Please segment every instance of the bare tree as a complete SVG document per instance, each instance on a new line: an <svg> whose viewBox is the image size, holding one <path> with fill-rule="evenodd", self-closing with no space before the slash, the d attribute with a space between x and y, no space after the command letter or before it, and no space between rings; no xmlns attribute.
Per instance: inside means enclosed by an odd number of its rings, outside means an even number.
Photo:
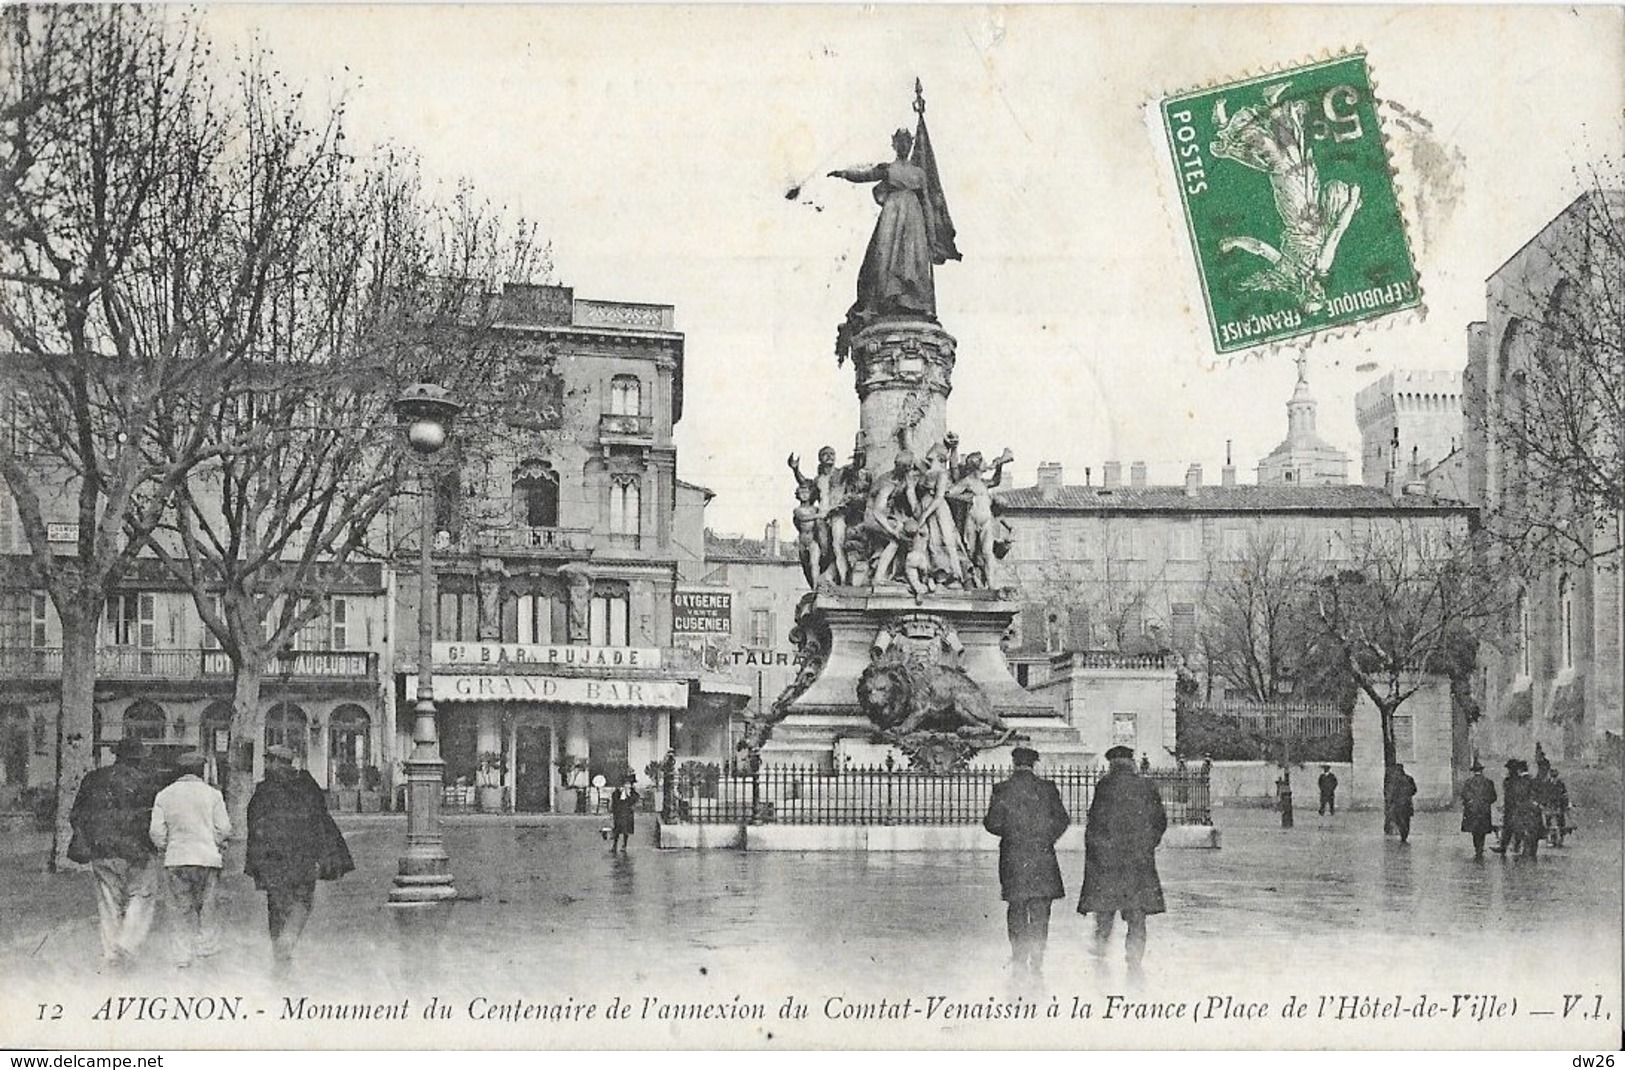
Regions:
<svg viewBox="0 0 1625 1070"><path fill-rule="evenodd" d="M476 202L463 189L445 205L424 195L413 160L389 151L367 170L334 153L326 181L306 211L281 221L290 230L289 255L274 278L253 359L239 367L204 418L209 442L221 445L184 486L152 542L155 553L192 594L200 616L232 664L234 684L226 794L235 829L243 829L265 721L260 692L268 669L309 623L327 616L332 576L354 561L390 552L379 523L388 504L405 488L391 405L402 386L425 378L451 386L482 412L503 404L489 389L503 280L527 280L547 268L527 226L506 227L499 212ZM162 442L185 445L180 433Z"/></svg>
<svg viewBox="0 0 1625 1070"><path fill-rule="evenodd" d="M1087 555L1063 549L1036 560L1017 563L1014 569L1024 590L1045 592L1045 603L1033 603L1023 616L1023 646L1034 649L1087 649L1100 643L1113 650L1140 654L1149 643L1147 631L1162 626L1160 598L1166 566L1152 569L1153 562L1140 560L1123 533L1106 524L1099 547L1090 546Z"/></svg>
<svg viewBox="0 0 1625 1070"><path fill-rule="evenodd" d="M69 804L91 762L96 647L103 608L190 471L220 446L207 442L201 421L185 420L185 407L204 408L217 383L250 353L269 294L268 281L286 253L286 226L308 158L271 111L259 114L271 126L252 130L236 95L221 92L207 77L207 48L186 19L161 8L53 6L5 10L0 48L0 134L6 183L0 191L0 325L9 354L5 368L11 432L0 444L0 466L28 541L35 581L49 593L63 627L63 674L57 737L55 864L66 854ZM72 554L57 555L48 537L46 518L63 515L76 522ZM168 450L151 448L167 408Z"/></svg>
<svg viewBox="0 0 1625 1070"><path fill-rule="evenodd" d="M1294 534L1277 529L1253 531L1242 546L1239 560L1212 563L1203 593L1200 639L1208 674L1249 699L1264 703L1296 689L1307 667L1317 631L1313 617L1311 593L1325 566Z"/></svg>
<svg viewBox="0 0 1625 1070"><path fill-rule="evenodd" d="M1617 163L1589 176L1588 191L1556 219L1522 258L1523 273L1498 295L1511 322L1499 382L1474 384L1485 395L1478 427L1499 454L1502 487L1492 502L1489 529L1528 566L1597 562L1619 567L1625 514L1625 459L1621 449L1625 426L1625 269L1625 185Z"/></svg>
<svg viewBox="0 0 1625 1070"><path fill-rule="evenodd" d="M1314 604L1323 643L1337 657L1348 680L1371 700L1379 714L1386 784L1397 757L1394 729L1394 715L1424 684L1424 673L1459 675L1463 659L1506 610L1506 585L1495 583L1485 571L1479 546L1464 525L1451 530L1396 521L1373 526L1350 560L1315 584Z"/></svg>

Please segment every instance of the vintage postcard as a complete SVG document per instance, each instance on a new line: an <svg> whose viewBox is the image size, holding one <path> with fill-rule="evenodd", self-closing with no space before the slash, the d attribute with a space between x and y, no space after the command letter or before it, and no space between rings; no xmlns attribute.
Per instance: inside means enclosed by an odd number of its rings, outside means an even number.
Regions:
<svg viewBox="0 0 1625 1070"><path fill-rule="evenodd" d="M43 1050L1017 1049L1617 1049L1622 1027L1621 289L1625 228L1625 16L1618 7L205 6L10 6L0 21L0 821L0 1043Z"/></svg>

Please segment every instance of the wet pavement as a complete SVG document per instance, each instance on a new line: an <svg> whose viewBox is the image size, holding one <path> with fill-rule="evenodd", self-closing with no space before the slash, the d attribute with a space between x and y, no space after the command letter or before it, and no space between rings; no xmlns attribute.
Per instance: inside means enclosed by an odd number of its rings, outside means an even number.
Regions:
<svg viewBox="0 0 1625 1070"><path fill-rule="evenodd" d="M43 843L12 842L0 856L0 974L17 1000L72 989L81 1001L100 991L207 989L337 998L404 993L486 994L493 999L605 1001L613 997L764 1002L773 1011L792 993L812 1006L808 1021L781 1023L780 1039L853 1043L828 997L860 1002L936 993L969 999L1100 1002L1108 994L1199 1003L1212 994L1279 1005L1286 995L1384 994L1405 999L1483 993L1521 998L1516 1033L1506 1021L1431 1023L1392 1036L1399 1043L1505 1046L1511 1038L1619 1036L1622 857L1618 830L1591 829L1536 859L1473 859L1454 813L1418 814L1409 845L1384 836L1378 814L1306 815L1288 832L1268 810L1219 810L1223 849L1158 852L1169 913L1154 917L1143 979L1129 977L1121 964L1121 935L1104 967L1087 954L1091 923L1064 900L1055 904L1045 987L1017 988L1003 967L1008 952L993 853L809 854L659 851L646 819L629 854L611 855L599 834L604 818L450 818L445 837L459 891L438 961L427 964L420 943L405 957L386 897L404 837L404 820L391 816L346 817L342 823L359 869L342 881L322 885L293 980L270 987L263 899L241 875L224 882L224 954L205 972L172 970L164 932L155 931L135 974L98 976L94 896L88 872L43 875ZM1276 1023L1264 1034L1243 1021L1203 1035L1212 1046L1253 1045L1278 1036L1284 1044L1363 1045L1377 1024L1333 1017L1317 1025ZM627 1023L620 1044L767 1043L771 1028L666 1026L655 1032ZM1078 1046L1156 1046L1195 1042L1185 1023L1127 1034L1104 1022L1084 1022L1055 1041ZM1010 1043L997 1024L952 1027L906 1021L885 1033L884 1044ZM557 1026L459 1035L452 1044L546 1046L604 1042L600 1035ZM1606 1021L1541 1014L1565 994L1600 998L1615 1017ZM1061 864L1071 896L1081 881L1082 855L1065 854ZM365 1043L365 1030L328 1043Z"/></svg>

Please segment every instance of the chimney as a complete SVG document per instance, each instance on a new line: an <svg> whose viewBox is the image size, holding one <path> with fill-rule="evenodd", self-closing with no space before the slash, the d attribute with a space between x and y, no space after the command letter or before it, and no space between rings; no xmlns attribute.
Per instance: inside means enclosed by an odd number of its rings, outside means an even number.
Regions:
<svg viewBox="0 0 1625 1070"><path fill-rule="evenodd" d="M1147 464L1143 461L1133 461L1130 466L1130 486L1136 488L1145 488L1147 481Z"/></svg>
<svg viewBox="0 0 1625 1070"><path fill-rule="evenodd" d="M1106 488L1117 488L1121 482L1121 462L1113 460L1105 462L1103 466L1103 481L1102 486Z"/></svg>
<svg viewBox="0 0 1625 1070"><path fill-rule="evenodd" d="M1092 468L1087 466L1085 467L1085 486L1087 487L1092 486Z"/></svg>
<svg viewBox="0 0 1625 1070"><path fill-rule="evenodd" d="M1038 465L1037 472L1037 486L1043 499L1047 501L1053 500L1059 496L1063 483L1063 466L1057 462L1043 462Z"/></svg>
<svg viewBox="0 0 1625 1070"><path fill-rule="evenodd" d="M1185 491L1188 496L1195 496L1196 491L1202 486L1203 478L1202 464L1194 463L1188 467L1185 479Z"/></svg>
<svg viewBox="0 0 1625 1070"><path fill-rule="evenodd" d="M779 536L779 522L776 518L767 524L764 531L764 546L767 556L772 557L778 556L780 551Z"/></svg>
<svg viewBox="0 0 1625 1070"><path fill-rule="evenodd" d="M1234 487L1236 483L1236 471L1232 459L1232 440L1226 439L1225 463L1221 470L1221 484L1225 487Z"/></svg>

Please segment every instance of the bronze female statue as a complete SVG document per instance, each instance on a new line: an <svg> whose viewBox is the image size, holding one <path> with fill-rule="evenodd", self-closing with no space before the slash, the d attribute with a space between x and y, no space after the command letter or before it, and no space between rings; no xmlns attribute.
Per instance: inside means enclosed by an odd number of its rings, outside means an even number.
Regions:
<svg viewBox="0 0 1625 1070"><path fill-rule="evenodd" d="M924 122L924 99L917 81L914 109L921 117L916 135L899 128L892 137L895 158L889 162L831 171L829 176L855 183L875 183L873 195L881 210L859 273L856 298L840 330L837 342L837 356L844 359L857 332L884 318L936 319L933 265L959 258L952 221L948 214Z"/></svg>

